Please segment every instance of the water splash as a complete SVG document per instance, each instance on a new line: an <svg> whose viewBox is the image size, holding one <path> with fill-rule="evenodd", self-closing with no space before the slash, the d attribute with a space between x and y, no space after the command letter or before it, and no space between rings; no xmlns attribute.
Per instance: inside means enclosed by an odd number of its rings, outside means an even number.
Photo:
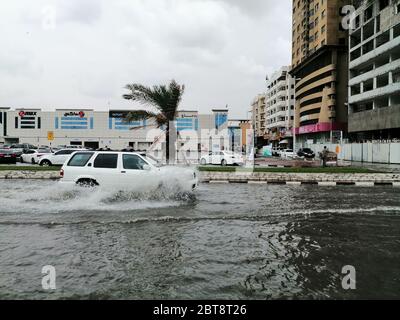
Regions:
<svg viewBox="0 0 400 320"><path fill-rule="evenodd" d="M0 197L0 214L9 213L30 213L34 214L67 212L78 211L130 211L180 206L196 202L196 196L190 192L183 192L178 189L160 187L160 188L154 191L145 191L140 192L127 189L114 189L102 187L90 188L85 188L77 186L62 185L57 182L17 181L12 181L13 187L5 188Z"/></svg>

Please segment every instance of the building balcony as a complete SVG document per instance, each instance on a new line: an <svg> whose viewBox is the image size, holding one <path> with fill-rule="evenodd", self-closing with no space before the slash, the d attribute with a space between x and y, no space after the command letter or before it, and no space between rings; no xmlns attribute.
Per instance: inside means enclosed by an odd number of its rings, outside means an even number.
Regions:
<svg viewBox="0 0 400 320"><path fill-rule="evenodd" d="M398 83L393 83L381 88L376 88L372 90L355 95L349 97L349 103L352 104L370 100L372 100L379 97L394 94L398 94L399 91L400 93L400 82Z"/></svg>
<svg viewBox="0 0 400 320"><path fill-rule="evenodd" d="M359 65L364 64L374 59L378 56L382 55L390 50L397 48L400 46L400 37L398 37L381 46L375 49L374 49L367 53L357 58L350 62L349 67L351 69L353 69Z"/></svg>
<svg viewBox="0 0 400 320"><path fill-rule="evenodd" d="M293 131L290 129L286 130L284 133L284 137L287 138L293 137Z"/></svg>
<svg viewBox="0 0 400 320"><path fill-rule="evenodd" d="M276 121L278 122L271 123L267 125L267 129L282 128L288 127L287 126L287 125L286 121Z"/></svg>
<svg viewBox="0 0 400 320"><path fill-rule="evenodd" d="M355 77L349 80L349 86L353 86L362 82L387 74L392 71L400 69L400 59L396 59L398 60L393 61L382 66Z"/></svg>

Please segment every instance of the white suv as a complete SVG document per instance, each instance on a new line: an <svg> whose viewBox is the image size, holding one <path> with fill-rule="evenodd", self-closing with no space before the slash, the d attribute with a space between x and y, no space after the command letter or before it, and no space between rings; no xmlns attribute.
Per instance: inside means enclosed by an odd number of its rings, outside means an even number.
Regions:
<svg viewBox="0 0 400 320"><path fill-rule="evenodd" d="M115 188L121 187L135 190L141 192L145 191L150 192L161 187L175 188L176 191L189 192L196 188L198 181L196 173L192 169L176 167L157 167L157 163L153 160L141 154L128 152L75 151L69 159L64 164L60 172L61 178L60 183L65 184L87 186L107 186Z"/></svg>

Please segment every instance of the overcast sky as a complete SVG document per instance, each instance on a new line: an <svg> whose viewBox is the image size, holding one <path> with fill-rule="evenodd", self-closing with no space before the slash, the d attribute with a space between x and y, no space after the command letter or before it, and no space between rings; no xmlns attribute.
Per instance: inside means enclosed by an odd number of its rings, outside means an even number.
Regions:
<svg viewBox="0 0 400 320"><path fill-rule="evenodd" d="M265 76L281 66L290 64L291 48L291 0L78 0L15 0L0 2L0 107L39 107L46 110L57 108L78 108L89 107L97 110L136 107L132 102L125 101L120 97L125 93L124 85L128 83L163 84L173 78L187 87L180 109L198 110L205 114L213 108L223 108L228 104L231 118L246 117L251 101L256 94L265 90Z"/></svg>

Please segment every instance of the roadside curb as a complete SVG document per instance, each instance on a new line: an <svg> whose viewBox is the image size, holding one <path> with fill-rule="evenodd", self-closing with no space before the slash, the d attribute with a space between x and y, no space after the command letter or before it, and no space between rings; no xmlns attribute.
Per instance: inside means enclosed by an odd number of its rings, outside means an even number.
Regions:
<svg viewBox="0 0 400 320"><path fill-rule="evenodd" d="M202 172L200 176L200 181L204 183L210 183L214 184L223 183L237 184L237 183L257 185L272 185L274 184L294 186L307 185L314 185L324 187L332 187L344 185L363 187L386 186L400 187L400 174L394 173L313 173L273 173L251 172L239 172L234 173L224 172Z"/></svg>
<svg viewBox="0 0 400 320"><path fill-rule="evenodd" d="M59 180L60 176L59 171L27 171L23 170L25 171L0 171L0 179L4 179L6 180L10 179L20 180L24 179L45 180Z"/></svg>
<svg viewBox="0 0 400 320"><path fill-rule="evenodd" d="M216 180L212 180L208 181L204 180L200 183L211 184L239 184L262 185L284 185L293 186L310 185L314 185L324 187L347 186L369 187L380 186L391 186L395 187L400 188L400 182L337 182L315 181L250 181L252 180L246 181L238 181Z"/></svg>
<svg viewBox="0 0 400 320"><path fill-rule="evenodd" d="M239 184L264 185L286 185L290 186L313 185L324 187L332 187L344 185L362 187L385 186L391 186L400 188L400 174L394 173L382 173L354 174L342 173L338 174L316 173L269 173L245 172L237 173L215 172L199 172L199 182L209 184ZM56 181L60 179L59 171L25 171L0 171L0 179L19 180L25 179L40 180L52 180Z"/></svg>

